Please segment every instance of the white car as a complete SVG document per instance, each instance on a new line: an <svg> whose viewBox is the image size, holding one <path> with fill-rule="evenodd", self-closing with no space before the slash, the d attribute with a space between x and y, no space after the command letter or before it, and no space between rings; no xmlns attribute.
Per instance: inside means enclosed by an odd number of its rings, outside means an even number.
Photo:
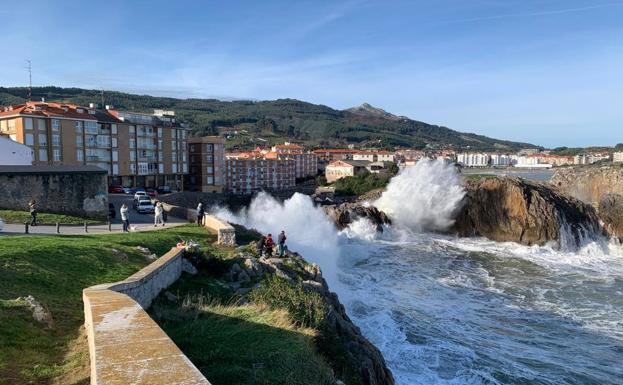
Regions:
<svg viewBox="0 0 623 385"><path fill-rule="evenodd" d="M152 204L150 200L139 200L136 209L137 212L142 214L149 213L154 213L155 209L154 205Z"/></svg>
<svg viewBox="0 0 623 385"><path fill-rule="evenodd" d="M147 193L144 191L136 191L134 195L134 199L135 201L139 200L140 197L148 197Z"/></svg>

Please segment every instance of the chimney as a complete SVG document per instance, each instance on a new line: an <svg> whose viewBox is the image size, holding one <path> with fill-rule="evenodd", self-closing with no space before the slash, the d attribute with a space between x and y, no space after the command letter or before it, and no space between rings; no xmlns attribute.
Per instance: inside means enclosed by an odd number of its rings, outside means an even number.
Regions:
<svg viewBox="0 0 623 385"><path fill-rule="evenodd" d="M107 110L112 110L113 108L113 106L111 105L106 105L105 108Z"/></svg>
<svg viewBox="0 0 623 385"><path fill-rule="evenodd" d="M90 103L89 106L91 109L97 108L97 105L94 103Z"/></svg>
<svg viewBox="0 0 623 385"><path fill-rule="evenodd" d="M45 102L45 98L43 97L41 97L41 102Z"/></svg>

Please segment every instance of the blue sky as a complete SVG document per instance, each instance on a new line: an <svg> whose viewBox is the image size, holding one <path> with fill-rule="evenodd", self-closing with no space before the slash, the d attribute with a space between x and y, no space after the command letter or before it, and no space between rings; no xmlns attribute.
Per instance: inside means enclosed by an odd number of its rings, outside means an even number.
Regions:
<svg viewBox="0 0 623 385"><path fill-rule="evenodd" d="M623 141L623 0L565 1L542 0L334 1L116 1L29 1L0 8L0 33L5 52L0 61L0 86L27 85L24 59L32 59L34 85L52 85L110 89L180 97L206 97L259 99L296 98L341 109L368 102L390 112L468 132L550 146L610 145Z"/></svg>

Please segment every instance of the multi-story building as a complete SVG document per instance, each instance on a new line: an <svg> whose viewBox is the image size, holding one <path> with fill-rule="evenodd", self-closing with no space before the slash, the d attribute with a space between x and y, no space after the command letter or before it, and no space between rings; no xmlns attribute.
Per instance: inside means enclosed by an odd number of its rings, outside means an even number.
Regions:
<svg viewBox="0 0 623 385"><path fill-rule="evenodd" d="M317 149L312 152L317 155L320 162L329 163L338 160L352 160L354 154L358 153L358 150L350 149Z"/></svg>
<svg viewBox="0 0 623 385"><path fill-rule="evenodd" d="M369 172L368 166L373 162L362 160L338 160L328 164L325 170L325 176L328 183L332 183L339 179L354 176L360 174Z"/></svg>
<svg viewBox="0 0 623 385"><path fill-rule="evenodd" d="M95 165L107 171L109 183L127 186L156 187L166 185L180 190L183 186L183 175L188 172L186 141L188 129L176 122L173 111L156 110L153 114L117 111L108 106L103 110L92 104L88 107L68 103L48 102L28 102L20 105L7 107L0 111L0 130L16 141L31 147L34 152L33 164L66 165Z"/></svg>
<svg viewBox="0 0 623 385"><path fill-rule="evenodd" d="M485 153L458 153L457 156L457 163L465 167L485 167L489 165L490 155Z"/></svg>
<svg viewBox="0 0 623 385"><path fill-rule="evenodd" d="M575 155L573 161L574 165L583 165L592 164L602 160L610 159L610 155L606 154L602 154L596 153L598 154L583 154Z"/></svg>
<svg viewBox="0 0 623 385"><path fill-rule="evenodd" d="M491 154L490 157L490 162L492 166L497 167L506 167L511 165L512 164L512 160L510 155L504 154Z"/></svg>
<svg viewBox="0 0 623 385"><path fill-rule="evenodd" d="M204 192L222 192L225 185L224 171L225 173L225 161L224 138L220 136L204 136L206 137L188 138L189 170L188 183L186 183L186 189Z"/></svg>
<svg viewBox="0 0 623 385"><path fill-rule="evenodd" d="M538 163L543 164L553 164L551 165L556 166L573 165L573 157L571 156L554 155L542 153L537 155L538 159Z"/></svg>
<svg viewBox="0 0 623 385"><path fill-rule="evenodd" d="M34 155L33 150L29 147L13 140L9 136L0 135L0 166L9 165L32 165Z"/></svg>
<svg viewBox="0 0 623 385"><path fill-rule="evenodd" d="M613 155L613 163L623 163L623 152L614 152Z"/></svg>
<svg viewBox="0 0 623 385"><path fill-rule="evenodd" d="M226 153L226 191L236 194L250 194L264 189L276 191L295 187L295 161L292 159L267 159L264 155L259 152L251 152L249 153Z"/></svg>
<svg viewBox="0 0 623 385"><path fill-rule="evenodd" d="M268 158L287 159L293 159L295 162L295 178L303 178L318 175L318 156L312 152L305 152L302 146L285 142L285 144L273 146L272 151L275 155L269 153L265 155Z"/></svg>
<svg viewBox="0 0 623 385"><path fill-rule="evenodd" d="M395 162L395 154L391 152L387 151L361 151L353 154L353 160L357 160L373 162Z"/></svg>

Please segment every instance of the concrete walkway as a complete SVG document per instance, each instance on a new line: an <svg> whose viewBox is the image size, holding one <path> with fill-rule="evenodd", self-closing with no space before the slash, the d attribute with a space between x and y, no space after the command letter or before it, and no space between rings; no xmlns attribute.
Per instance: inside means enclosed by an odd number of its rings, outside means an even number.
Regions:
<svg viewBox="0 0 623 385"><path fill-rule="evenodd" d="M108 225L88 225L88 232L85 232L84 225L60 225L60 235L86 235L99 234L122 233L122 224L111 224L111 231L109 231ZM154 227L153 223L143 223L131 224L131 232L142 232L159 230L183 225L190 222L182 219L169 216L165 226L159 225L158 227ZM56 225L39 225L34 227L29 226L29 235L58 235L56 229ZM0 232L0 236L25 235L25 228L24 224L8 224L4 223L4 229Z"/></svg>

